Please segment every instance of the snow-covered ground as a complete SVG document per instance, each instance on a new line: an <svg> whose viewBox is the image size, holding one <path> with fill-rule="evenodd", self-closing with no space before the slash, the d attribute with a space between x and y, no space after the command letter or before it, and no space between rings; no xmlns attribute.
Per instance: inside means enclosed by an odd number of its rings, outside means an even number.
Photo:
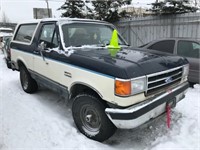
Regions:
<svg viewBox="0 0 200 150"><path fill-rule="evenodd" d="M199 150L200 148L200 85L195 85L194 89L189 89L184 100L180 102L174 110L172 116L171 129L167 129L164 118L153 123L148 127L137 130L118 130L114 136L104 143L100 143L89 139L82 135L76 128L73 122L70 107L63 102L57 94L45 89L40 89L36 94L27 94L22 90L19 79L19 74L18 72L7 69L3 59L3 55L0 53L0 150L47 150L74 149L78 150L83 149L126 149L147 150L178 149L182 150L183 149Z"/></svg>

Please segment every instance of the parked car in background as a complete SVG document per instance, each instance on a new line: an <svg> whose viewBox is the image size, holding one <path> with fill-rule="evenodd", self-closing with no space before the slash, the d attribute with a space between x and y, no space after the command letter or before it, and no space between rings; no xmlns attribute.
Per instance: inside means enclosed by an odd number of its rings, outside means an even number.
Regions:
<svg viewBox="0 0 200 150"><path fill-rule="evenodd" d="M13 36L13 29L9 28L2 28L1 26L0 31L0 50L4 50L3 49L5 43L3 42L5 42L7 38L9 38Z"/></svg>
<svg viewBox="0 0 200 150"><path fill-rule="evenodd" d="M0 49L1 51L4 45L3 40L3 36L0 35Z"/></svg>
<svg viewBox="0 0 200 150"><path fill-rule="evenodd" d="M3 40L4 45L2 49L3 53L4 53L4 57L6 64L9 69L11 69L11 59L10 48L10 44L12 37L13 36L6 36L6 38L4 38L4 42Z"/></svg>
<svg viewBox="0 0 200 150"><path fill-rule="evenodd" d="M144 45L140 46L140 48L143 48L155 50L162 52L170 53L174 55L178 55L186 57L188 60L190 65L189 74L189 81L192 86L195 83L200 83L200 40L195 39L181 38L165 38L167 39L162 39L153 41Z"/></svg>
<svg viewBox="0 0 200 150"><path fill-rule="evenodd" d="M5 28L1 27L0 30L0 34L3 34L8 36L13 34L13 29L9 28Z"/></svg>

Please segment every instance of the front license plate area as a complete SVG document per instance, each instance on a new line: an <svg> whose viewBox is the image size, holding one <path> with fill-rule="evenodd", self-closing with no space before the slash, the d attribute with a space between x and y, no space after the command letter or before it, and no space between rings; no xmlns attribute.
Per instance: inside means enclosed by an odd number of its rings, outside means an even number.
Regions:
<svg viewBox="0 0 200 150"><path fill-rule="evenodd" d="M167 104L170 108L172 108L176 107L176 98L173 99L168 101Z"/></svg>

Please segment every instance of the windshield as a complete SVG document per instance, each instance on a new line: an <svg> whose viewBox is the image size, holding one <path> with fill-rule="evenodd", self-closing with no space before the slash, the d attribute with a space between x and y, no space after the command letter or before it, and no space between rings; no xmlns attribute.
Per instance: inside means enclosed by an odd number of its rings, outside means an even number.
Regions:
<svg viewBox="0 0 200 150"><path fill-rule="evenodd" d="M110 26L102 24L86 23L74 23L70 24L66 24L62 26L63 33L64 39L65 47L73 46L77 47L85 45L96 45L105 46L109 44L112 36L112 33L114 29ZM126 45L125 41L119 36L119 40L118 41L120 45Z"/></svg>

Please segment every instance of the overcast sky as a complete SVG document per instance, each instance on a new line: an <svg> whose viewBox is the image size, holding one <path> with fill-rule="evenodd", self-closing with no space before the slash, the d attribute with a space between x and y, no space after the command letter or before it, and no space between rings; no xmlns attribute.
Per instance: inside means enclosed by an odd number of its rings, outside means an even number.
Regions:
<svg viewBox="0 0 200 150"><path fill-rule="evenodd" d="M33 8L46 8L47 5L46 4L45 0L0 0L0 20L1 22L3 11L10 22L17 22L25 20L33 19ZM52 8L53 16L58 17L61 15L61 12L57 10L63 3L64 5L65 0L49 0L49 7ZM137 6L144 6L142 7L148 6L146 5L153 2L156 0L133 0L133 4Z"/></svg>

